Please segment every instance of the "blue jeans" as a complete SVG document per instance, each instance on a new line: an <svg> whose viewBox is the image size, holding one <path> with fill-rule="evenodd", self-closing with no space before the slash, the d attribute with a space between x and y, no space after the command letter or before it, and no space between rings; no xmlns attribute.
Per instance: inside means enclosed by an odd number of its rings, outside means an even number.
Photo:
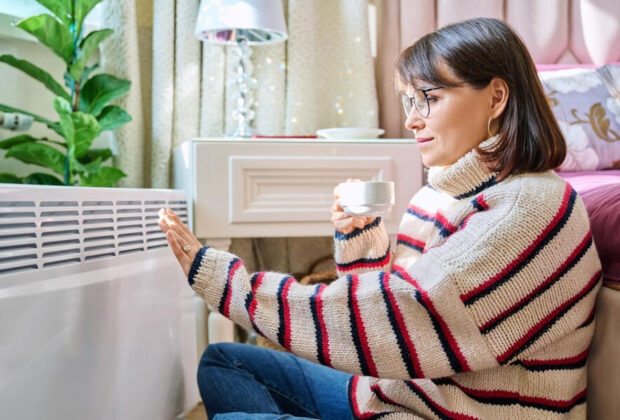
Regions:
<svg viewBox="0 0 620 420"><path fill-rule="evenodd" d="M348 382L352 375L319 365L290 354L254 346L236 343L219 343L209 345L203 355L198 368L198 385L209 419L288 419L305 418L352 419L352 414L348 398Z"/></svg>

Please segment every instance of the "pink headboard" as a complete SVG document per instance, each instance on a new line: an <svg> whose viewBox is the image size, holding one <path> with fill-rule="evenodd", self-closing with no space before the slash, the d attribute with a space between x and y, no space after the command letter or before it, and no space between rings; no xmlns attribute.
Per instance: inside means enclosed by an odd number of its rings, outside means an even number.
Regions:
<svg viewBox="0 0 620 420"><path fill-rule="evenodd" d="M606 63L620 61L620 0L438 0L400 0L401 32L401 48L405 47L421 36L447 24L475 17L492 17L504 20L517 30L526 43L536 63L543 64L566 63L593 63L599 65Z"/></svg>

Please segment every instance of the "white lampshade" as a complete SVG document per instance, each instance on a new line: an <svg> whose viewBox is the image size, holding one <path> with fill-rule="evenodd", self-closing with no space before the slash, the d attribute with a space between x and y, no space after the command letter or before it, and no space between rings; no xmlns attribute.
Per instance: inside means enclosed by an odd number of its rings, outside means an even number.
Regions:
<svg viewBox="0 0 620 420"><path fill-rule="evenodd" d="M284 42L287 38L287 31L282 6L282 0L202 0L199 9L195 32L195 37L201 40L222 44L235 44L238 38L242 37L246 39L248 45Z"/></svg>

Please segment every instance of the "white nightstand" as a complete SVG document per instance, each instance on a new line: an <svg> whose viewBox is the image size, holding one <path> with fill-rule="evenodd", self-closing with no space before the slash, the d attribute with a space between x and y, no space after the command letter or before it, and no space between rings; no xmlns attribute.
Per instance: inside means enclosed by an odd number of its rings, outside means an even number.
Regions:
<svg viewBox="0 0 620 420"><path fill-rule="evenodd" d="M384 139L362 140L205 138L186 141L174 151L175 188L185 190L191 203L189 219L193 232L208 245L225 250L230 246L231 238L329 236L333 234L329 209L331 205L334 186L348 178L387 180L394 181L396 201L391 213L383 217L388 232L393 236L397 231L400 217L406 210L408 201L422 185L423 173L421 161L416 147L411 139ZM209 342L232 340L232 323L217 314L210 314L209 319ZM207 343L204 335L199 332L198 344L203 350ZM198 305L200 313L206 310Z"/></svg>

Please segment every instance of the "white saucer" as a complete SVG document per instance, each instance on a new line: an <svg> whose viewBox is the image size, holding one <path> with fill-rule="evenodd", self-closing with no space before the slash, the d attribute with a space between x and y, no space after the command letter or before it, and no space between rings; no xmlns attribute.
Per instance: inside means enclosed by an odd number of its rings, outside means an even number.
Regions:
<svg viewBox="0 0 620 420"><path fill-rule="evenodd" d="M347 127L343 128L330 128L317 130L315 135L328 139L372 139L377 138L385 132L384 129L356 127Z"/></svg>

